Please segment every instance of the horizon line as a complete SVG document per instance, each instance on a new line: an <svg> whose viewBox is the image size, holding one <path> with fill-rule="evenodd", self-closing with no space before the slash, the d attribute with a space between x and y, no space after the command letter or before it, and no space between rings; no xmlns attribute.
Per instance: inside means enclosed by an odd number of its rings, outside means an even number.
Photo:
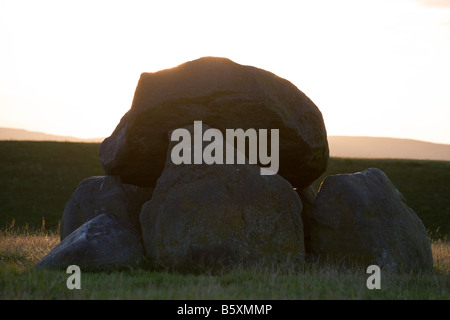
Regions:
<svg viewBox="0 0 450 320"><path fill-rule="evenodd" d="M412 141L417 142L434 144L441 145L446 145L450 146L450 142L446 143L444 142L440 142L425 140L415 138L384 136L356 135L329 134L328 134L327 133L327 137L346 138L359 138L388 139L395 140ZM33 134L39 134L57 137L60 138L66 138L70 139L81 140L91 142L98 142L96 141L89 141L92 140L97 140L100 142L109 136L102 137L102 136L82 138L77 136L61 134L47 132L41 131L36 131L28 129L13 127L4 126L0 126L0 130L5 129L23 131ZM5 141L31 141L26 139L21 139L11 138L6 140L1 138L0 140ZM52 140L35 140L38 141L54 141Z"/></svg>

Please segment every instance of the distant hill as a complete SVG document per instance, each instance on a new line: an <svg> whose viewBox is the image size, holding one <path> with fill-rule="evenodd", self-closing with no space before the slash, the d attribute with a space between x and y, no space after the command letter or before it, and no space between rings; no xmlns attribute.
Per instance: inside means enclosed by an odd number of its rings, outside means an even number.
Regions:
<svg viewBox="0 0 450 320"><path fill-rule="evenodd" d="M328 136L331 157L360 158L383 158L412 159L433 160L450 161L450 145L446 144L439 144L415 140L391 138L371 137L337 136ZM79 142L102 142L104 138L83 139L74 137L53 135L40 132L34 132L21 129L4 128L0 128L0 140L56 141Z"/></svg>
<svg viewBox="0 0 450 320"><path fill-rule="evenodd" d="M334 157L370 158L385 158L408 159L435 160L450 161L450 145L433 143L407 139L372 137L335 136L328 136L330 155Z"/></svg>
<svg viewBox="0 0 450 320"><path fill-rule="evenodd" d="M61 136L55 135L39 132L30 131L22 129L6 128L0 128L0 140L15 140L38 141L56 141L79 142L101 142L105 138L100 138L84 139L75 137L67 136Z"/></svg>

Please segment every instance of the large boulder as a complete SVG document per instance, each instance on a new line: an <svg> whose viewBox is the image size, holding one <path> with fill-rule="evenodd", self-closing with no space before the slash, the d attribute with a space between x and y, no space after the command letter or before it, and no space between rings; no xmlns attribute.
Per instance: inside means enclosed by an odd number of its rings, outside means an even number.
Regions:
<svg viewBox="0 0 450 320"><path fill-rule="evenodd" d="M120 175L123 182L141 186L153 187L164 169L166 152L168 144L167 131L192 125L195 120L202 121L223 132L227 129L279 129L280 174L295 187L306 187L325 171L329 154L326 132L321 112L309 98L288 81L264 70L249 66L240 65L224 58L207 57L185 63L175 68L152 73L143 73L137 86L131 108L123 117L111 136L103 141L99 150L99 154L102 166L107 175Z"/></svg>
<svg viewBox="0 0 450 320"><path fill-rule="evenodd" d="M132 223L126 218L120 218L114 215L104 213L86 222L67 237L37 264L36 268L65 269L71 265L78 265L82 271L109 271L134 268L139 266L144 258L144 252L140 233Z"/></svg>
<svg viewBox="0 0 450 320"><path fill-rule="evenodd" d="M290 184L279 175L261 175L259 166L246 164L237 165L231 164L186 164L174 165L170 159L171 144L168 154L166 166L156 186L151 200L144 204L140 217L144 245L147 257L156 264L176 269L197 268L207 266L220 266L224 264L239 264L248 265L255 264L282 265L287 262L301 263L304 258L303 230L301 218L302 202Z"/></svg>
<svg viewBox="0 0 450 320"><path fill-rule="evenodd" d="M317 196L311 218L311 246L313 254L351 261L367 266L373 264L377 265L385 271L392 272L418 270L427 270L433 267L433 263L430 242L424 225L412 209L404 202L404 198L383 171L374 168L353 174L341 174L327 177L323 182Z"/></svg>
<svg viewBox="0 0 450 320"><path fill-rule="evenodd" d="M62 241L76 229L91 219L101 214L106 213L129 219L139 230L139 216L142 205L151 198L153 188L143 188L127 184L122 184L119 176L98 176L85 179L79 185L65 206L60 225L60 236Z"/></svg>

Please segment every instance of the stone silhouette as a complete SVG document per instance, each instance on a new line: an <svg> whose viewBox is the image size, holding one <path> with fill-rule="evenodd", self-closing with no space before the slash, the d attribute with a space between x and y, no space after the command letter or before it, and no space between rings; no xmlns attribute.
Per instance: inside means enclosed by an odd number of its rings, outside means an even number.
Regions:
<svg viewBox="0 0 450 320"><path fill-rule="evenodd" d="M102 166L107 175L119 175L124 183L148 187L154 187L164 168L168 144L167 131L187 126L198 120L222 131L229 129L280 129L280 166L278 174L285 178L295 187L301 188L306 187L325 171L329 154L326 132L321 112L309 98L288 81L264 70L249 66L240 65L224 58L206 57L185 63L175 68L152 73L143 73L138 83L131 108L123 117L111 136L103 141L99 150L99 154Z"/></svg>
<svg viewBox="0 0 450 320"><path fill-rule="evenodd" d="M119 217L128 218L139 230L139 215L142 204L150 199L153 189L149 188L142 188L135 186L121 183L119 176L99 176L85 179L79 185L68 202L66 203L60 226L60 235L62 240L79 227L91 219L103 213L111 214Z"/></svg>
<svg viewBox="0 0 450 320"><path fill-rule="evenodd" d="M360 263L364 265L376 264L385 271L392 272L418 270L428 270L432 268L433 262L430 244L425 227L413 210L407 206L402 195L382 171L376 168L372 168L359 173L330 176L324 180L316 198L311 218L311 246L313 254Z"/></svg>
<svg viewBox="0 0 450 320"><path fill-rule="evenodd" d="M198 165L174 165L170 159L171 149L175 143L170 143L165 168L157 183L151 200L144 204L140 218L145 249L147 256L156 263L176 269L181 269L191 266L238 263L243 265L284 263L286 262L301 263L304 259L303 229L301 217L302 205L300 198L289 183L279 175L262 176L258 166L249 164L237 165L204 164ZM192 133L192 126L187 127Z"/></svg>
<svg viewBox="0 0 450 320"><path fill-rule="evenodd" d="M137 268L144 258L144 251L140 231L126 218L120 218L114 215L103 213L90 220L77 229L68 236L37 264L37 268L65 269L70 265L75 265L79 266L81 270L94 272L101 271L108 271Z"/></svg>
<svg viewBox="0 0 450 320"><path fill-rule="evenodd" d="M194 269L210 266L266 264L270 266L304 262L305 253L366 265L376 264L386 271L392 272L431 269L433 264L429 240L423 224L385 174L379 168L353 174L331 176L325 179L318 193L310 185L326 170L329 153L325 127L321 113L311 100L288 81L261 69L237 64L227 59L206 57L160 72L142 74L137 86L131 109L125 114L111 136L103 141L99 150L100 161L107 176L89 178L82 181L66 205L61 222L61 243L37 264L38 268L65 268L74 263L86 271L105 271L139 267L143 258L155 266L179 270ZM192 134L194 121L203 121L202 129L217 128L222 134L228 129L279 129L279 172L274 175L261 175L261 163L247 164L174 164L170 156L175 143L170 138L174 129L187 128ZM200 146L193 145L190 151Z"/></svg>

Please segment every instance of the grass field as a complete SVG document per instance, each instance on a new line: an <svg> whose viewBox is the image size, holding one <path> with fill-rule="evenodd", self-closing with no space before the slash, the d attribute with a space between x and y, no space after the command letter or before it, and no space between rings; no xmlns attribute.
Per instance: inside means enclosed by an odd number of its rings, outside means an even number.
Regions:
<svg viewBox="0 0 450 320"><path fill-rule="evenodd" d="M433 242L432 247L435 267L433 272L422 274L381 275L381 290L369 290L366 286L367 275L364 269L347 267L336 265L324 265L316 261L306 263L301 269L271 270L260 268L245 270L238 268L212 274L183 274L137 270L126 272L100 273L81 273L81 290L69 290L66 286L67 277L71 276L63 271L34 270L33 266L60 241L57 233L35 232L31 235L5 229L0 236L0 299L178 299L229 299L233 300L260 299L378 299L450 299L449 291L450 285L450 244L440 241Z"/></svg>
<svg viewBox="0 0 450 320"><path fill-rule="evenodd" d="M80 182L88 176L103 175L98 156L98 144L80 143L42 142L0 141L0 213L0 226L9 225L14 219L16 227L24 227L28 224L31 229L41 228L43 217L46 222L46 228L50 230L56 230L58 226L65 204Z"/></svg>
<svg viewBox="0 0 450 320"><path fill-rule="evenodd" d="M68 276L65 272L34 270L33 266L59 242L58 226L64 206L81 180L90 176L102 175L97 153L98 144L43 142L24 142L0 141L0 274L0 299L450 299L450 245L447 240L450 224L450 162L404 160L330 159L328 171L314 183L316 190L327 175L360 171L370 167L378 167L386 173L402 193L428 229L431 238L434 261L434 271L424 274L382 275L382 290L368 290L366 286L367 275L364 270L336 265L324 265L316 261L310 261L300 270L269 270L265 269L243 270L238 268L221 272L217 274L187 275L141 270L129 272L82 274L82 290L68 290L65 284Z"/></svg>

